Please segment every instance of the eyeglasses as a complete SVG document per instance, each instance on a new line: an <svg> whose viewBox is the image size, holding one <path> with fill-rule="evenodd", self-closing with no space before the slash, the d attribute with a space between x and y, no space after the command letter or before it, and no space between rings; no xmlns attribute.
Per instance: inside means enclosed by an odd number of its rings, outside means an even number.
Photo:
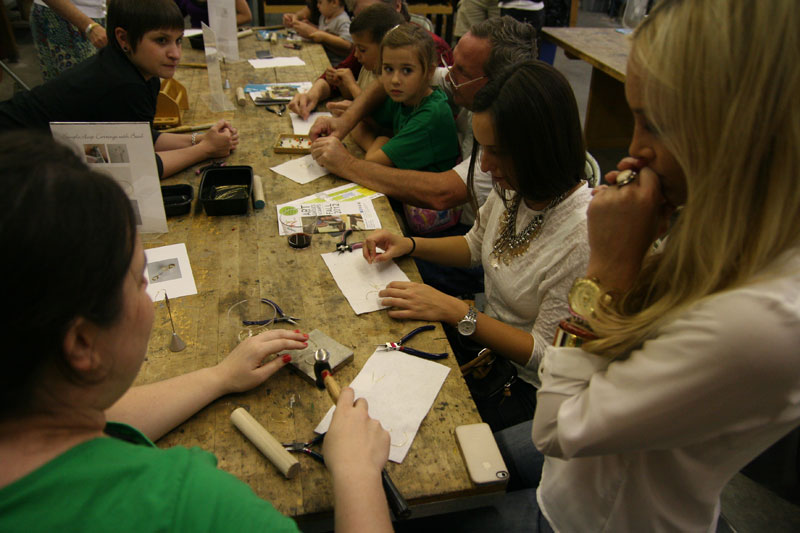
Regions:
<svg viewBox="0 0 800 533"><path fill-rule="evenodd" d="M448 65L443 55L441 55L440 58L442 64L447 70L445 77L446 82L448 83L453 91L456 91L463 87L486 78L488 76L482 76L467 81L459 84L455 83L452 76L452 68L454 67Z"/></svg>

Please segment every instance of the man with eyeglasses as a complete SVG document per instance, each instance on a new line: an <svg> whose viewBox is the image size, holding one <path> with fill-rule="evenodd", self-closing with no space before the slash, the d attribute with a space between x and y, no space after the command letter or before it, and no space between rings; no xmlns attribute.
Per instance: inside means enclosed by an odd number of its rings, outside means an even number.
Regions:
<svg viewBox="0 0 800 533"><path fill-rule="evenodd" d="M354 157L340 142L358 123L380 105L387 96L381 84L373 84L357 98L345 113L338 117L325 117L317 120L311 130L313 157L334 174L387 195L406 204L437 210L444 210L463 205L461 220L464 234L474 222L474 214L468 204L468 196L466 184L472 146L471 108L475 95L491 77L510 65L522 60L536 58L536 34L530 25L521 23L510 17L500 17L483 21L462 37L453 51L453 67L437 69L433 81L444 89L453 105L460 109L456 119L461 147L464 160L453 169L443 172L431 172L397 169ZM480 207L492 188L491 175L480 170L480 164L475 165L475 191Z"/></svg>

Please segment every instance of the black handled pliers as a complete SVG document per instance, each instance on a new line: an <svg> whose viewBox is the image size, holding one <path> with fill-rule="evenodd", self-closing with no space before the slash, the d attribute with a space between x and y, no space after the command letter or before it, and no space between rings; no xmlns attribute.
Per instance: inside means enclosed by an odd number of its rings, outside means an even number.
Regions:
<svg viewBox="0 0 800 533"><path fill-rule="evenodd" d="M298 325L296 321L301 319L300 318L286 315L282 309L273 301L266 298L261 298L261 302L272 306L276 312L276 316L273 318L262 320L242 320L242 325L269 325L276 322L288 322L294 325Z"/></svg>
<svg viewBox="0 0 800 533"><path fill-rule="evenodd" d="M355 243L351 245L347 243L348 236L352 234L353 230L346 230L343 234L340 242L336 244L336 249L341 255L345 252L351 252L356 249L359 249L363 247L363 242Z"/></svg>
<svg viewBox="0 0 800 533"><path fill-rule="evenodd" d="M312 447L323 442L325 436L325 432L315 437L311 440L307 442L284 443L283 446L288 452L304 453L310 456L317 461L324 464L324 459L322 454L312 449Z"/></svg>
<svg viewBox="0 0 800 533"><path fill-rule="evenodd" d="M419 327L402 337L397 343L389 342L378 345L383 350L392 350L399 351L427 359L436 360L443 359L448 357L448 353L440 353L438 354L427 352L404 346L404 343L419 333L426 331L432 330L436 327L431 324Z"/></svg>

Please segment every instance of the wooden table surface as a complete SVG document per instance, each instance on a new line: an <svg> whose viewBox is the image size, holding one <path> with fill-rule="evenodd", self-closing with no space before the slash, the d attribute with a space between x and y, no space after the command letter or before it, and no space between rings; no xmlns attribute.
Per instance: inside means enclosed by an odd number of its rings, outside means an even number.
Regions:
<svg viewBox="0 0 800 533"><path fill-rule="evenodd" d="M564 48L567 52L585 61L621 82L624 84L627 61L631 46L629 36L620 33L613 28L557 27L546 27L542 29L545 38Z"/></svg>
<svg viewBox="0 0 800 533"><path fill-rule="evenodd" d="M205 69L179 68L176 77L188 89L190 108L184 115L184 124L209 123L221 118L231 119L240 132L240 148L228 158L228 164L250 165L263 177L267 208L240 216L208 217L195 200L191 214L169 219L169 234L143 236L146 248L185 242L199 294L170 300L176 329L189 347L178 353L168 351L171 329L165 303L157 302L155 325L146 360L136 384L148 383L218 363L235 346L237 329L225 315L231 305L245 298L267 297L277 302L287 313L301 318L301 329L306 332L318 328L354 351L354 361L336 373L342 387L351 381L379 343L395 340L422 323L392 320L382 311L356 316L338 288L319 254L334 250L338 236L314 235L311 247L299 251L288 246L286 237L279 236L275 205L347 183L331 175L302 186L273 172L268 168L296 156L274 153L271 148L279 134L293 131L288 113L280 118L249 102L231 112L211 113L207 103L209 88ZM161 439L158 446L197 446L218 456L220 467L248 483L258 495L272 502L283 513L301 518L329 516L332 509L331 483L327 471L309 457L300 454L301 474L289 481L229 422L231 412L242 405L281 442L306 441L331 404L328 396L286 368L253 391L221 398ZM481 421L452 355L444 362L451 370L402 465L389 463L386 469L411 505L470 496L481 492L470 482L453 434L456 426ZM275 56L300 55L307 66L256 70L245 61L225 66L232 88L224 93L233 101L235 88L246 84L313 80L329 64L321 46L306 43L301 51L287 50L281 42L273 45L250 36L239 40L241 58L254 58L256 49L271 49ZM432 352L451 351L439 323L435 330L415 337L411 345ZM384 228L398 232L398 225L385 197L374 202ZM195 175L195 166L167 180L163 184L190 183L198 192L200 177ZM411 258L398 260L399 267L414 281L421 279ZM203 62L203 55L186 45L182 61Z"/></svg>

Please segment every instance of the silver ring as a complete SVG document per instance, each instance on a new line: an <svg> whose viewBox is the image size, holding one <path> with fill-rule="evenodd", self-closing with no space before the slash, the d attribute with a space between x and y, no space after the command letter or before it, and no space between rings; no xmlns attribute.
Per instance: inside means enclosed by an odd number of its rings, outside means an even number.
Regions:
<svg viewBox="0 0 800 533"><path fill-rule="evenodd" d="M638 172L633 170L625 170L620 173L617 177L616 182L616 186L619 188L628 185L634 181L635 181L638 176Z"/></svg>

